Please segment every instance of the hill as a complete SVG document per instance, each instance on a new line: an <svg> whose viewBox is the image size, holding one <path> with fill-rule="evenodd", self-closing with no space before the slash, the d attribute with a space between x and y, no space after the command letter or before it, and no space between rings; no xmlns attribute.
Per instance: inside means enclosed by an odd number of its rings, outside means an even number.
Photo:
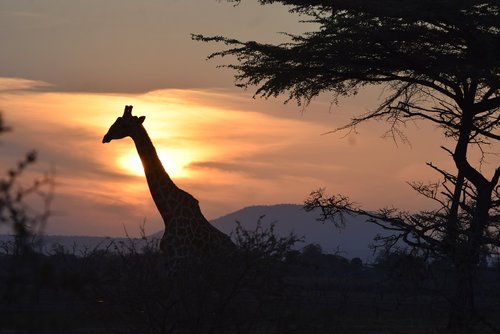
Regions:
<svg viewBox="0 0 500 334"><path fill-rule="evenodd" d="M384 234L383 230L374 224L366 223L363 217L347 217L346 228L338 229L331 223L322 223L317 221L318 212L306 212L301 205L292 204L250 206L210 221L213 225L223 232L229 235L235 230L237 220L246 230L254 230L260 217L264 227L275 224L275 232L281 236L285 236L292 232L296 235L304 238L304 242L297 244L297 250L310 243L319 244L325 253L336 253L349 259L359 256L365 263L374 261L374 255L369 246L377 234ZM78 255L96 249L104 249L110 246L111 241L120 242L126 242L126 238L113 238L89 236L43 236L42 243L44 250L49 251L56 247L62 246L67 250ZM12 241L12 236L0 235L0 242ZM158 231L147 238L161 238L163 231ZM139 248L143 243L140 239L135 241Z"/></svg>
<svg viewBox="0 0 500 334"><path fill-rule="evenodd" d="M350 259L358 256L365 262L371 262L374 258L373 252L369 247L377 233L382 235L387 232L374 224L366 223L364 217L346 217L346 228L338 230L332 223L322 223L316 220L319 212L306 212L301 205L291 204L281 204L266 206L255 206L247 207L211 221L211 223L226 234L230 234L236 226L236 221L240 222L245 229L254 229L260 216L264 216L262 222L265 227L274 222L277 235L287 235L291 232L305 238L305 242L298 245L298 249L310 243L319 244L326 253L336 253Z"/></svg>

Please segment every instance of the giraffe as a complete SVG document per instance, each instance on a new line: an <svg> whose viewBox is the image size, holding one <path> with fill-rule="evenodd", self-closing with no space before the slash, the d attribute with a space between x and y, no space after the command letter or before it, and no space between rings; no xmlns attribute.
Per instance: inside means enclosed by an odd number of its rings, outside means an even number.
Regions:
<svg viewBox="0 0 500 334"><path fill-rule="evenodd" d="M222 250L234 247L229 237L211 225L203 215L200 209L198 201L190 194L176 186L164 168L158 156L155 148L143 124L146 116L132 116L132 106L126 106L123 116L117 118L103 138L102 143L108 143L113 140L131 137L134 142L142 162L150 192L164 222L165 230L160 243L160 249L166 256L168 266L175 267L182 261L195 260Z"/></svg>

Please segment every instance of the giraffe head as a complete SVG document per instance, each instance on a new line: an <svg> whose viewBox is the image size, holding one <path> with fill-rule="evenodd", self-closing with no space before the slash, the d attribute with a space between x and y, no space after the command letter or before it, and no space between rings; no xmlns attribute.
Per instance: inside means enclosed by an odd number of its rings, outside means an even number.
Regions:
<svg viewBox="0 0 500 334"><path fill-rule="evenodd" d="M138 117L136 116L132 116L132 110L133 106L125 106L125 108L123 116L117 118L115 122L111 126L108 131L103 138L102 143L108 143L114 139L121 139L132 135L137 128L141 126L144 121L145 116Z"/></svg>

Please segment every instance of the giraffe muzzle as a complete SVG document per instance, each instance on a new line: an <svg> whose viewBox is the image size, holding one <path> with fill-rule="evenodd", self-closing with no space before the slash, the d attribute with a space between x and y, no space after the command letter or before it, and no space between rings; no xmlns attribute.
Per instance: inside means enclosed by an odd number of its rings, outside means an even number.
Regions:
<svg viewBox="0 0 500 334"><path fill-rule="evenodd" d="M108 143L113 139L107 134L103 137L102 142L103 143Z"/></svg>

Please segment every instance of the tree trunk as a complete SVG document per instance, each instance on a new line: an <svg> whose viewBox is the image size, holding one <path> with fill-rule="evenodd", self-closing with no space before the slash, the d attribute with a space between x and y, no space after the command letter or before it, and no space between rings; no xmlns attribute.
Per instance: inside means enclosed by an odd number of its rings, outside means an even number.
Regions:
<svg viewBox="0 0 500 334"><path fill-rule="evenodd" d="M454 294L451 299L450 312L448 320L448 332L453 333L467 333L471 325L474 315L474 287L481 244L479 240L486 222L482 221L480 212L476 209L470 222L470 227L464 226L464 222L459 222L459 209L464 191L463 187L465 179L471 182L477 189L478 185L484 178L467 162L467 153L473 126L473 115L470 108L463 108L460 132L453 156L458 172L454 195L452 199L450 215L448 219L447 236L452 243L449 248L451 260L455 263L456 282Z"/></svg>
<svg viewBox="0 0 500 334"><path fill-rule="evenodd" d="M476 275L477 265L471 257L456 265L456 284L454 294L451 300L450 310L447 328L450 333L456 334L467 333L471 327L474 319L475 311L474 288Z"/></svg>

